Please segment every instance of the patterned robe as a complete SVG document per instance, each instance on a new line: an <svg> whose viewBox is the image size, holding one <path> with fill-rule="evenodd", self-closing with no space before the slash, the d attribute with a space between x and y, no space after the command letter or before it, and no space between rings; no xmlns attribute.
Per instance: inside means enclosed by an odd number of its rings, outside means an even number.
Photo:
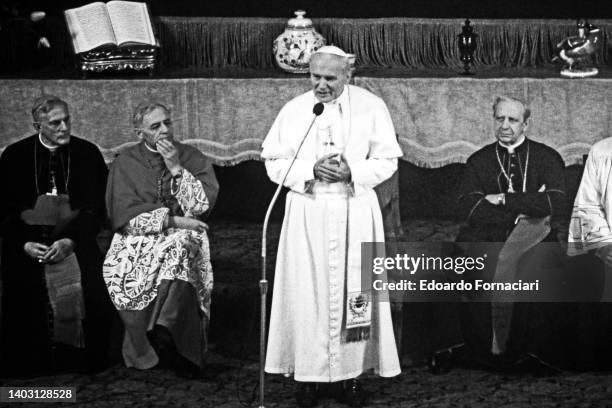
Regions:
<svg viewBox="0 0 612 408"><path fill-rule="evenodd" d="M170 211L167 207L136 215L121 233L115 233L104 263L104 277L112 300L118 310L142 310L155 300L158 288L162 281L178 279L188 282L196 288L200 307L207 317L210 317L210 294L213 283L213 278L207 233L173 228L163 229L164 220ZM208 209L208 200L200 183L189 172L185 171L180 189L176 196L184 213L190 213L195 217Z"/></svg>
<svg viewBox="0 0 612 408"><path fill-rule="evenodd" d="M156 325L168 326L181 354L196 365L201 365L205 344L205 329L210 318L210 298L213 282L208 239L206 232L164 227L164 220L168 216L200 217L210 209L214 201L218 187L211 166L197 149L178 144L181 164L185 167L182 179L178 182L172 181L160 155L150 151L142 144L130 149L117 159L112 168L107 191L108 206L112 224L116 231L103 266L105 281L115 307L119 310L127 331L124 341L123 353L126 365L141 368L149 368L157 364L158 360L146 337L146 333ZM181 328L182 322L168 320L164 315L164 310L172 314L184 307L164 304L173 298L173 291L166 286L174 282L185 282L180 288L194 288L196 302L202 318L199 327ZM200 341L180 340L185 336L184 329L190 332L201 332ZM187 296L177 296L181 304ZM193 313L189 306L185 306L189 314Z"/></svg>

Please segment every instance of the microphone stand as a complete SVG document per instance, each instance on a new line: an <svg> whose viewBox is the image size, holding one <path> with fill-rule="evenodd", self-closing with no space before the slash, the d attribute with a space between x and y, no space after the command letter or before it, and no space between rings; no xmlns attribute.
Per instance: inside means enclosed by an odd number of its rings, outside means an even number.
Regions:
<svg viewBox="0 0 612 408"><path fill-rule="evenodd" d="M264 401L264 378L265 374L264 369L265 361L266 331L265 333L266 325L267 311L266 302L268 287L268 282L266 278L267 246L267 230L271 213L291 169L316 119L323 111L324 105L320 102L314 105L313 112L314 116L292 159L279 184L268 207L264 220L262 231L262 250L261 254L262 264L262 274L259 282L260 296L260 308L261 312L260 321L260 356L259 379L260 386L259 399L259 408L265 408Z"/></svg>

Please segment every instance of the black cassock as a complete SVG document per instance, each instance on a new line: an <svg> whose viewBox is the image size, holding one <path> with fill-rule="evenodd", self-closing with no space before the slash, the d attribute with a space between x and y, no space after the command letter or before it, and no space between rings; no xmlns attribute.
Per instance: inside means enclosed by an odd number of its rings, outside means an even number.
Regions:
<svg viewBox="0 0 612 408"><path fill-rule="evenodd" d="M2 295L0 340L0 371L4 377L31 376L63 368L95 368L106 360L110 323L114 313L102 276L102 255L95 239L105 219L104 195L108 170L96 145L73 136L69 145L58 148L52 153L40 143L38 135L34 135L7 147L0 158L0 188L2 192L0 203L0 232L2 239L1 265ZM86 317L83 323L85 334L85 350L60 345L53 342L53 315L49 303L43 265L24 253L24 244L29 241L49 244L61 238L70 238L76 243L75 252L81 271ZM21 218L22 211L33 208L38 196L52 191L54 183L58 194L69 195L71 209L80 211L59 234L51 233L49 227L27 225Z"/></svg>
<svg viewBox="0 0 612 408"><path fill-rule="evenodd" d="M544 240L553 243L566 238L564 225L568 218L565 189L564 161L554 149L540 143L527 139L512 153L497 143L488 145L472 155L467 162L459 199L459 214L467 223L461 228L456 242L499 243L498 250L516 226L516 220L519 214L537 218L551 216L551 231ZM552 303L514 303L509 333L504 353L492 355L492 310L491 303L462 302L460 310L463 336L472 356L486 364L495 365L513 364L519 361L529 353L549 362L561 364L567 351L565 345L559 342L558 336L567 330L563 321L563 305ZM483 198L487 195L505 193L505 205L493 205ZM495 271L497 253L490 254L484 274L490 278ZM559 254L563 254L562 246L551 245ZM521 276L524 280L530 276Z"/></svg>

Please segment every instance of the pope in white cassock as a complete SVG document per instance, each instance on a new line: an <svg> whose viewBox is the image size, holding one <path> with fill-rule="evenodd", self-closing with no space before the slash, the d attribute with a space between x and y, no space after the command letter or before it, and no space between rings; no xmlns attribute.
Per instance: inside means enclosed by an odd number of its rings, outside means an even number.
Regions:
<svg viewBox="0 0 612 408"><path fill-rule="evenodd" d="M362 88L349 85L350 69L347 53L336 47L327 45L314 53L310 63L310 74L313 90L294 98L283 107L264 141L262 154L270 180L280 183L312 119L313 105L320 101L325 105L323 113L316 119L285 182L288 189L284 218L277 257L266 364L265 369L268 373L292 374L298 385L296 395L298 406L315 406L317 398L317 383L343 381L339 396L349 405L360 406L364 403L363 393L355 378L369 369L384 377L399 375L400 367L392 325L389 302L377 302L377 295L361 289L361 242L384 242L383 222L374 187L389 178L397 170L397 158L402 156L390 115L383 100Z"/></svg>

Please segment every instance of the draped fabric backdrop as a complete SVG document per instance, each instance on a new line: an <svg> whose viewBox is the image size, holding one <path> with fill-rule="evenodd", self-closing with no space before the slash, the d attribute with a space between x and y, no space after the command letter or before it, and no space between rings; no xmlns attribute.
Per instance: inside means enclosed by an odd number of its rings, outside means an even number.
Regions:
<svg viewBox="0 0 612 408"><path fill-rule="evenodd" d="M460 19L423 19L401 18L361 19L326 19L313 19L316 28L330 43L356 54L358 67L403 67L415 69L460 67L457 39L464 21ZM284 29L287 19L249 18L242 19L224 18L203 18L161 17L156 25L161 43L166 46L162 57L164 66L185 67L189 66L222 67L228 65L256 68L274 68L275 64L271 49L272 42ZM517 67L530 67L548 65L555 54L556 44L564 38L577 34L575 21L565 20L473 20L472 24L478 36L478 47L475 55L476 66ZM597 58L598 63L612 65L612 52L605 34ZM591 23L612 34L612 20L595 21Z"/></svg>
<svg viewBox="0 0 612 408"><path fill-rule="evenodd" d="M138 80L0 80L0 149L33 132L29 110L31 101L44 92L62 96L70 104L74 133L95 142L110 162L119 149L137 140L129 118L135 106L145 99L153 98L167 104L172 109L176 138L198 147L219 165L232 165L248 159L259 159L261 144L279 110L287 101L310 88L309 80L304 76L293 78L217 78ZM492 102L497 95L513 95L529 101L533 112L528 134L535 139L546 143L559 150L568 165L580 163L592 143L612 135L612 79L587 79L583 80L518 78L500 79L438 78L391 78L357 77L355 83L382 97L388 106L403 150L405 160L423 167L436 167L462 162L474 151L493 140Z"/></svg>

